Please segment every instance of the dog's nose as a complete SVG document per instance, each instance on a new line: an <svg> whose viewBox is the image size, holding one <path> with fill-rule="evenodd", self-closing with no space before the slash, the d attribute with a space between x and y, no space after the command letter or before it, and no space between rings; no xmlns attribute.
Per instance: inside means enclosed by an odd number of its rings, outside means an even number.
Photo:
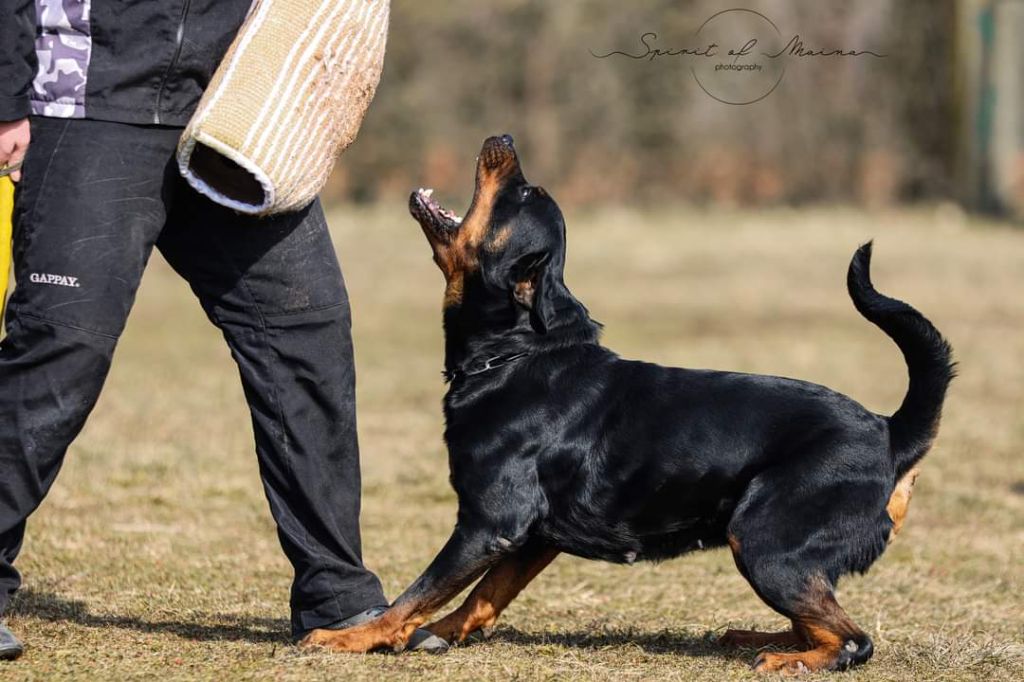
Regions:
<svg viewBox="0 0 1024 682"><path fill-rule="evenodd" d="M494 170L508 163L516 163L516 152L512 137L507 134L488 137L484 142L479 157L482 168Z"/></svg>

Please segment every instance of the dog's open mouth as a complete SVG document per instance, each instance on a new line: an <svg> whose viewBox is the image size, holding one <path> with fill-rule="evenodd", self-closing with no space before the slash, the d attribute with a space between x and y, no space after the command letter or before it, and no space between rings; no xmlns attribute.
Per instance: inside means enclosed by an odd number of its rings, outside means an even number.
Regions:
<svg viewBox="0 0 1024 682"><path fill-rule="evenodd" d="M421 188L411 194L409 205L410 213L430 235L446 240L458 229L464 219L452 211L443 207L432 198L433 190Z"/></svg>
<svg viewBox="0 0 1024 682"><path fill-rule="evenodd" d="M473 214L481 195L493 196L502 181L516 172L521 174L512 136L506 135L488 137L484 142L478 158L474 192L468 215ZM432 198L433 190L421 188L411 194L409 202L410 213L417 220L432 243L449 243L463 222L463 217L442 206Z"/></svg>

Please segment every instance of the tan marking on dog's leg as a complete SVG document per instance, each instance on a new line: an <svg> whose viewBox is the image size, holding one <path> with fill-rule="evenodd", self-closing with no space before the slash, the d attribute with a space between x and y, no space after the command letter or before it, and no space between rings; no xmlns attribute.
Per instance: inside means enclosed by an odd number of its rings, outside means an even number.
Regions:
<svg viewBox="0 0 1024 682"><path fill-rule="evenodd" d="M373 621L358 626L340 630L314 629L299 643L299 647L318 647L340 652L364 653L382 648L400 650L414 630L428 618L430 614L413 617L416 607L413 603L400 607L393 607Z"/></svg>

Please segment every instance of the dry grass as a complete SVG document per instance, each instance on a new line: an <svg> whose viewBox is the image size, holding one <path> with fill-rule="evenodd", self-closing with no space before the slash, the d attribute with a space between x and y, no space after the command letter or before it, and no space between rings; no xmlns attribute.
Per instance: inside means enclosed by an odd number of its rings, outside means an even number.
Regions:
<svg viewBox="0 0 1024 682"><path fill-rule="evenodd" d="M657 565L620 567L562 557L510 608L493 641L454 651L445 657L372 655L361 657L299 654L286 640L289 569L278 547L258 479L244 404L228 354L183 285L161 262L153 263L100 405L71 452L55 489L32 521L20 564L27 581L9 621L30 646L23 660L0 668L0 677L39 679L57 676L89 678L460 679L749 679L750 652L734 654L716 650L709 639L728 626L780 627L783 621L759 602L721 550ZM671 364L729 368L802 377L832 385L879 411L893 411L905 389L904 369L896 347L855 313L843 290L846 261L859 241L876 236L876 284L923 309L952 340L961 364L938 446L926 461L904 533L869 575L842 583L841 600L876 640L876 659L843 679L1019 679L1024 667L1022 545L1024 537L1024 296L1024 232L976 223L944 210L867 214L837 210L759 213L615 212L570 215L570 286L607 327L606 343L623 354ZM397 207L362 212L339 211L331 216L355 308L365 492L365 556L393 596L419 572L447 536L455 509L441 441L440 280L416 227Z"/></svg>

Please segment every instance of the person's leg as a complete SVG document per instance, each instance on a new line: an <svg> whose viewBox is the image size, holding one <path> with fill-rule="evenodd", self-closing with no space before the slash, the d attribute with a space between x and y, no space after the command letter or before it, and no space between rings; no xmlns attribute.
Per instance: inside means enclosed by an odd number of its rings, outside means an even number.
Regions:
<svg viewBox="0 0 1024 682"><path fill-rule="evenodd" d="M239 215L192 193L190 200L179 201L157 246L171 264L190 284L212 322L221 329L237 363L252 416L259 467L282 547L296 570L291 595L293 635L332 624L386 601L378 578L362 564L359 524L361 486L355 415L355 382L349 306L341 272L319 204L296 213L261 219Z"/></svg>
<svg viewBox="0 0 1024 682"><path fill-rule="evenodd" d="M165 219L164 187L176 138L173 132L88 120L33 119L32 139L17 192L14 219L14 266L17 283L6 313L6 335L0 344L0 612L4 612L21 579L13 564L21 547L26 520L42 501L57 474L67 448L82 427L99 394L148 257Z"/></svg>

